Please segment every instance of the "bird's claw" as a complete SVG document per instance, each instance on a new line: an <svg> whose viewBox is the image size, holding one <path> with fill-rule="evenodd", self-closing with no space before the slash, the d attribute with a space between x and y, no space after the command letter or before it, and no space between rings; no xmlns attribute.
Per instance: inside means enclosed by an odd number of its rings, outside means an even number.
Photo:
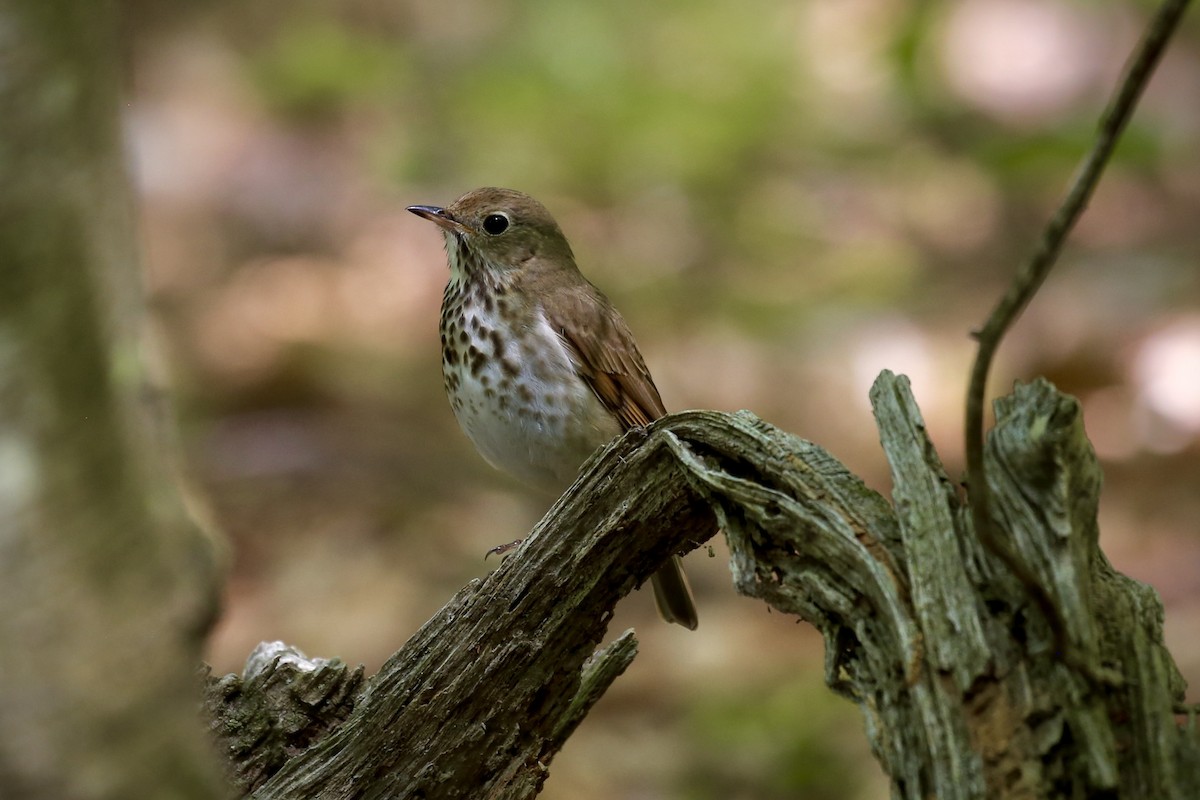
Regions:
<svg viewBox="0 0 1200 800"><path fill-rule="evenodd" d="M521 539L514 540L515 541L497 546L490 549L485 553L485 560L493 555L504 555L516 549L525 540Z"/></svg>

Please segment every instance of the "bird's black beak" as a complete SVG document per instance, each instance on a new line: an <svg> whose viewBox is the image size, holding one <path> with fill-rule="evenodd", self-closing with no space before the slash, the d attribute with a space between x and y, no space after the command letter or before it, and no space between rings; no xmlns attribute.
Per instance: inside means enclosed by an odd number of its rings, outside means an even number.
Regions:
<svg viewBox="0 0 1200 800"><path fill-rule="evenodd" d="M423 218L433 222L445 230L455 232L465 232L465 226L454 218L447 210L441 207L429 205L413 205L407 207L407 210Z"/></svg>

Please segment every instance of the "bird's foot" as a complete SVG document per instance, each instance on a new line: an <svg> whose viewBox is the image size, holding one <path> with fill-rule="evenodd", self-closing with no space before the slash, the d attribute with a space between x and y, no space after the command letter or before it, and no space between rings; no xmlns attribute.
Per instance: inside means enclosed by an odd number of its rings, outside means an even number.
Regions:
<svg viewBox="0 0 1200 800"><path fill-rule="evenodd" d="M514 550L521 545L524 539L518 539L509 543L500 545L492 548L485 553L485 560L493 555L504 555Z"/></svg>

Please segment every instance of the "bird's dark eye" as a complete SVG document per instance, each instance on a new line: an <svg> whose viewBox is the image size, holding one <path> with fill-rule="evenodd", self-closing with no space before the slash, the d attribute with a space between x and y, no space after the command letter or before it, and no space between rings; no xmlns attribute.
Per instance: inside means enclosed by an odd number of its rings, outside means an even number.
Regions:
<svg viewBox="0 0 1200 800"><path fill-rule="evenodd" d="M493 213L486 216L483 221L483 230L490 235L494 236L502 234L509 226L509 220L506 215L499 213Z"/></svg>

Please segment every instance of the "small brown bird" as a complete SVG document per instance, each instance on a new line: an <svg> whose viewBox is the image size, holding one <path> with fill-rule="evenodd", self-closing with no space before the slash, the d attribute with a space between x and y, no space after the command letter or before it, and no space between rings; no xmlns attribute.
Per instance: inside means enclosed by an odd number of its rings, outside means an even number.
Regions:
<svg viewBox="0 0 1200 800"><path fill-rule="evenodd" d="M540 490L561 494L590 454L629 428L644 426L667 413L628 326L609 300L580 273L566 238L546 208L530 196L508 189L482 188L467 193L446 208L416 204L407 210L439 225L444 236L451 274L443 296L440 324L444 386L460 426L489 464ZM696 610L679 558L675 556L651 579L662 618L693 629L698 625Z"/></svg>

